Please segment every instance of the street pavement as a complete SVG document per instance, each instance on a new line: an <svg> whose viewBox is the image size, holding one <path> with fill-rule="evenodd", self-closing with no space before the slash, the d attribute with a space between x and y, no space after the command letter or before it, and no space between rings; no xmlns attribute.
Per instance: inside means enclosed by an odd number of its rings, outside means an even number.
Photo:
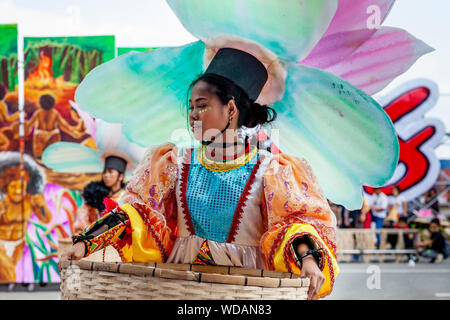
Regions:
<svg viewBox="0 0 450 320"><path fill-rule="evenodd" d="M325 299L332 300L450 300L450 258L438 264L432 264L422 261L411 266L406 263L362 263L358 262L340 263L341 273L336 277L334 292ZM8 286L3 284L0 288L0 300L60 300L59 284L49 284L44 287L36 285L33 292L28 292L27 288L20 284L16 285L12 292L7 292Z"/></svg>
<svg viewBox="0 0 450 320"><path fill-rule="evenodd" d="M415 266L410 266L406 263L340 263L341 273L336 277L334 292L325 299L340 300L450 300L450 259L447 259L438 264L432 264L425 262L416 263Z"/></svg>
<svg viewBox="0 0 450 320"><path fill-rule="evenodd" d="M8 284L0 284L0 301L3 300L60 300L59 284L47 284L46 286L42 287L38 285L34 285L34 291L29 292L28 287L21 284L16 284L12 290L13 291L8 291Z"/></svg>

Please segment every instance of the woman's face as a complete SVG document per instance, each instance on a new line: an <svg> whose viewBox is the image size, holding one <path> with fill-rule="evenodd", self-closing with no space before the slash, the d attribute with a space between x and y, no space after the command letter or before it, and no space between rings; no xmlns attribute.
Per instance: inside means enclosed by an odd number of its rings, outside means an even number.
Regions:
<svg viewBox="0 0 450 320"><path fill-rule="evenodd" d="M189 120L191 129L193 131L195 140L209 140L218 134L225 128L232 113L230 113L230 104L224 105L216 94L210 92L210 85L203 81L198 81L192 88L189 102L190 106ZM228 129L232 129L231 125Z"/></svg>
<svg viewBox="0 0 450 320"><path fill-rule="evenodd" d="M437 224L433 222L431 223L430 224L429 228L431 232L438 232L440 230L440 226Z"/></svg>
<svg viewBox="0 0 450 320"><path fill-rule="evenodd" d="M115 170L116 169L106 168L102 176L104 184L109 188L113 187L118 181L119 175L120 175L119 171Z"/></svg>

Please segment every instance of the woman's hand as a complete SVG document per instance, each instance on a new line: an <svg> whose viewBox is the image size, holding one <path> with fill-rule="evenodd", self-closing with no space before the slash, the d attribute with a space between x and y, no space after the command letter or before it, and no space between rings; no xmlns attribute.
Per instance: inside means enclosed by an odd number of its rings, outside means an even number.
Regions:
<svg viewBox="0 0 450 320"><path fill-rule="evenodd" d="M60 261L67 260L79 260L83 258L85 253L85 246L84 242L78 242L69 249L62 254L60 258Z"/></svg>
<svg viewBox="0 0 450 320"><path fill-rule="evenodd" d="M310 278L310 284L308 292L308 300L312 300L316 297L323 285L325 281L325 277L319 268L313 256L310 255L302 259L302 263L301 278Z"/></svg>
<svg viewBox="0 0 450 320"><path fill-rule="evenodd" d="M325 277L322 273L316 261L312 255L307 255L309 256L304 257L305 255L309 248L305 243L302 243L297 246L296 251L298 257L303 257L302 262L302 268L300 278L310 278L310 284L308 292L308 300L313 300L318 293L322 287L325 281Z"/></svg>

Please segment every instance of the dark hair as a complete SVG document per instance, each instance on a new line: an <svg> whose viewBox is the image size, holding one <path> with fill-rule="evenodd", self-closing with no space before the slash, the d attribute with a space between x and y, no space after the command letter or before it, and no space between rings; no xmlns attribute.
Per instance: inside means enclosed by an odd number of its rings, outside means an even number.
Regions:
<svg viewBox="0 0 450 320"><path fill-rule="evenodd" d="M398 185L394 185L393 188L394 191L395 189L400 192L400 189Z"/></svg>
<svg viewBox="0 0 450 320"><path fill-rule="evenodd" d="M401 222L402 221L406 223L407 223L408 220L407 217L406 217L402 216L404 217L399 217L398 221Z"/></svg>
<svg viewBox="0 0 450 320"><path fill-rule="evenodd" d="M106 208L103 203L103 199L109 195L109 190L103 182L104 181L92 181L83 189L82 196L88 205L97 209L101 212Z"/></svg>
<svg viewBox="0 0 450 320"><path fill-rule="evenodd" d="M248 95L239 87L235 83L224 77L214 74L207 73L209 74L203 74L196 78L190 85L188 91L188 99L191 91L195 84L201 81L208 83L211 88L210 92L216 94L224 105L228 103L233 98L239 111L238 127L245 126L251 128L259 124L262 125L269 123L275 120L277 115L276 111L272 108L266 105L261 105L248 98Z"/></svg>
<svg viewBox="0 0 450 320"><path fill-rule="evenodd" d="M43 94L45 95L40 96L39 100L39 104L43 109L48 110L52 109L55 105L55 99L52 95L48 94Z"/></svg>
<svg viewBox="0 0 450 320"><path fill-rule="evenodd" d="M430 223L434 223L440 226L440 220L437 218L433 218Z"/></svg>
<svg viewBox="0 0 450 320"><path fill-rule="evenodd" d="M119 177L120 175L121 174L123 174L124 176L124 177L121 182L121 189L124 189L126 187L127 183L125 181L124 183L125 175L125 173L121 173L119 171Z"/></svg>
<svg viewBox="0 0 450 320"><path fill-rule="evenodd" d="M6 95L7 91L7 89L5 85L1 84L0 85L0 100L3 100Z"/></svg>

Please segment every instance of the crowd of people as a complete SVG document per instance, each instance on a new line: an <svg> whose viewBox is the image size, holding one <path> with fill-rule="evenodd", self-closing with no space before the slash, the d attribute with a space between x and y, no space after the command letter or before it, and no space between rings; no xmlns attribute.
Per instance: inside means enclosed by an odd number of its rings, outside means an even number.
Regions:
<svg viewBox="0 0 450 320"><path fill-rule="evenodd" d="M434 263L438 263L447 258L450 250L450 235L447 229L450 225L448 218L444 218L440 214L440 209L437 190L433 187L424 194L422 198L422 210L428 210L432 214L427 218L418 217L418 211L408 207L408 203L404 197L400 194L400 190L398 186L394 186L391 196L384 194L381 188L374 188L372 195L366 194L361 209L355 210L348 210L340 205L330 202L330 207L335 214L337 219L338 228L351 228L380 229L384 228L408 230L417 229L418 233L409 232L403 233L403 237L404 249L415 249L420 256L425 258ZM397 249L399 241L398 234L394 233L387 235L386 243L390 249ZM375 247L380 249L381 241L381 235L377 231ZM417 260L416 255L408 255L408 259Z"/></svg>

